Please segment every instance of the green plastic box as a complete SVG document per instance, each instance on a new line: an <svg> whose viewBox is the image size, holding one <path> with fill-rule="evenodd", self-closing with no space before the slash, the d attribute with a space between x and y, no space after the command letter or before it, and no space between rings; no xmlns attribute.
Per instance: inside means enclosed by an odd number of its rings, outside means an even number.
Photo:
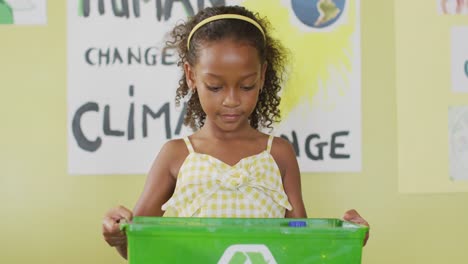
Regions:
<svg viewBox="0 0 468 264"><path fill-rule="evenodd" d="M293 264L308 263L333 264L356 264L361 263L362 246L364 237L369 228L337 219L322 219L230 218L180 218L158 217L135 217L131 223L122 224L122 229L126 232L128 240L128 259L130 264L177 263L197 263L260 264L289 263Z"/></svg>

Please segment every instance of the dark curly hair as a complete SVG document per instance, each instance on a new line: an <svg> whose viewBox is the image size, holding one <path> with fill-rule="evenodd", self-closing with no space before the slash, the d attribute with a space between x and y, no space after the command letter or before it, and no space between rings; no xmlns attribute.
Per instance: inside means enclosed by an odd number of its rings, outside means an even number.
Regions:
<svg viewBox="0 0 468 264"><path fill-rule="evenodd" d="M269 35L270 28L270 24L267 19L259 16L258 13L254 13L241 6L220 6L205 8L192 17L187 21L175 26L171 33L171 40L166 43L177 48L179 56L178 65L183 71L183 66L186 61L191 65L196 65L200 50L206 42L217 41L228 38L238 41L246 42L252 45L257 49L261 63L266 62L268 66L265 75L265 81L255 108L250 117L250 124L254 129L263 128L272 128L272 123L280 121L280 109L279 111L280 98L278 94L281 88L286 71L285 67L287 63L287 52L280 42ZM202 108L198 97L198 93L194 93L187 103L186 114L184 120L184 124L189 126L196 131L204 125L206 115ZM201 21L209 17L220 14L239 14L250 18L256 21L263 29L265 33L265 40L258 28L251 24L242 20L228 19L224 19L212 21L198 29L193 35L190 41L190 48L187 47L187 39L192 29ZM179 81L179 87L177 88L175 100L176 106L180 106L182 100L189 90L186 80L185 71Z"/></svg>

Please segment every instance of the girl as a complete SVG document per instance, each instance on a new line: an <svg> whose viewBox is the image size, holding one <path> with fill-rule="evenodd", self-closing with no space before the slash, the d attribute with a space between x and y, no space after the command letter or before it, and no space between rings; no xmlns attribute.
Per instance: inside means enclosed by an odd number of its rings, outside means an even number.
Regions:
<svg viewBox="0 0 468 264"><path fill-rule="evenodd" d="M280 91L285 71L285 51L278 41L270 37L268 22L240 6L205 8L186 23L176 26L172 33L173 42L178 48L180 58L179 65L184 70L176 94L176 105L187 100L187 112L184 123L197 131L187 138L168 141L162 148L151 168L142 194L133 212L123 207L114 208L106 214L103 224L103 233L106 241L117 249L122 256L126 258L127 241L125 235L117 228L121 219L131 220L132 216L161 216L165 213L173 216L188 217L284 217L307 218L301 194L300 174L295 153L290 143L282 138L270 136L258 130L262 128L270 128L274 122L279 120ZM366 222L352 209L345 217L356 222Z"/></svg>

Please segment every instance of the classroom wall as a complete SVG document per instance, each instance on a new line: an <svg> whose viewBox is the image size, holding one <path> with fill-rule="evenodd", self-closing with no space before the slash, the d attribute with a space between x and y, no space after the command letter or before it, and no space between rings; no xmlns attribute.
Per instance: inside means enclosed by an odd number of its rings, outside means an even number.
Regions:
<svg viewBox="0 0 468 264"><path fill-rule="evenodd" d="M106 210L119 203L132 208L144 184L145 177L141 175L107 176L71 176L67 174L66 105L66 30L65 1L48 1L48 26L0 26L0 227L0 263L125 263L101 238L101 219ZM468 227L467 193L403 194L398 192L397 124L396 79L394 18L394 2L382 0L362 0L362 94L363 168L361 173L323 173L302 175L304 197L309 217L340 217L345 210L355 208L371 223L371 237L363 252L363 264L423 263L427 264L450 263L467 263Z"/></svg>

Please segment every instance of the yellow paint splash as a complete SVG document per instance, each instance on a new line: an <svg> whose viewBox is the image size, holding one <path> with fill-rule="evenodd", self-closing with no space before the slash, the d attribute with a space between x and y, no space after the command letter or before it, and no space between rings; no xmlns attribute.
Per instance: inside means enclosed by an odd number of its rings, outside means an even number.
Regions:
<svg viewBox="0 0 468 264"><path fill-rule="evenodd" d="M350 86L349 76L352 68L353 42L352 38L356 28L356 9L355 1L346 1L347 6L345 10L347 17L346 21L328 32L304 32L291 22L295 15L293 10L289 8L279 0L245 0L242 4L251 10L259 12L261 16L266 16L270 21L274 30L273 35L282 41L283 45L291 51L292 55L291 62L291 71L283 89L281 107L282 117L286 118L295 107L304 102L310 105L317 94L321 85L324 90L324 99L333 101L333 97L327 98L327 89L330 89L333 79L341 78L340 87L336 94L343 95Z"/></svg>

